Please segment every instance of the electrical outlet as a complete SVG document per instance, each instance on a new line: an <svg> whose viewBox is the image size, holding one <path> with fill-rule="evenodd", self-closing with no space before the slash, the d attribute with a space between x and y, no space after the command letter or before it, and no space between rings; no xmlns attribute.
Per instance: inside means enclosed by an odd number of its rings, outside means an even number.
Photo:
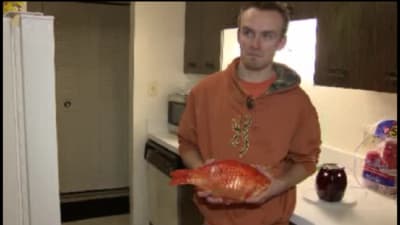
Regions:
<svg viewBox="0 0 400 225"><path fill-rule="evenodd" d="M148 96L153 97L154 97L158 95L158 83L155 81L151 82L150 82L148 86Z"/></svg>

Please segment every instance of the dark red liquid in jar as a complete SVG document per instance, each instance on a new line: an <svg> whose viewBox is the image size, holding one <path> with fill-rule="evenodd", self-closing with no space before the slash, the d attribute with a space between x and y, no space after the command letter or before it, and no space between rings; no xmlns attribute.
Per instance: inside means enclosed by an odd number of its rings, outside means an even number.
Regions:
<svg viewBox="0 0 400 225"><path fill-rule="evenodd" d="M336 202L342 200L346 189L347 183L347 179L344 167L334 163L327 163L322 165L318 172L316 180L316 185L317 193L320 199L330 202Z"/></svg>

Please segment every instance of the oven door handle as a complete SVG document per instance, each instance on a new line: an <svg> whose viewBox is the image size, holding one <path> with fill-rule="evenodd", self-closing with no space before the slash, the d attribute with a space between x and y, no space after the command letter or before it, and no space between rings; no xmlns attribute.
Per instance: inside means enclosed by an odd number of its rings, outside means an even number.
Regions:
<svg viewBox="0 0 400 225"><path fill-rule="evenodd" d="M163 173L168 176L170 176L170 172L177 169L183 168L182 160L181 159L178 155L159 145L149 141L146 145L145 154L145 159L151 164L157 168Z"/></svg>

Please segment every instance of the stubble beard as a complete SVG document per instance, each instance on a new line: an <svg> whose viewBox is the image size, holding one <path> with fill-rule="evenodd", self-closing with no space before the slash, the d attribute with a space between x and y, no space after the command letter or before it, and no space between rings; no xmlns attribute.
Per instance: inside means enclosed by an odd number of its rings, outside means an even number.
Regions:
<svg viewBox="0 0 400 225"><path fill-rule="evenodd" d="M243 65L247 70L254 71L260 71L265 69L270 66L272 62L264 61L260 61L256 59L252 59L251 57L246 58L248 59L243 60Z"/></svg>

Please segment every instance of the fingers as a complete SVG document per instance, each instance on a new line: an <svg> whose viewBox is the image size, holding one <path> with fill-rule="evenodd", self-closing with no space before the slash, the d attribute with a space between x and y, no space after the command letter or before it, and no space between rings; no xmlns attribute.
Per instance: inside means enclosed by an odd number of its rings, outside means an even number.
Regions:
<svg viewBox="0 0 400 225"><path fill-rule="evenodd" d="M257 164L253 164L251 165L260 171L263 172L267 172L267 167L266 167L262 165Z"/></svg>
<svg viewBox="0 0 400 225"><path fill-rule="evenodd" d="M250 197L244 200L246 201L243 202L248 203L254 203L255 201L254 197Z"/></svg>
<svg viewBox="0 0 400 225"><path fill-rule="evenodd" d="M199 190L198 192L197 190L197 195L202 198L203 198L208 202L214 204L224 204L228 205L234 202L230 200L224 200L223 198L219 197L212 196L211 192L205 191L203 191Z"/></svg>
<svg viewBox="0 0 400 225"><path fill-rule="evenodd" d="M272 178L271 172L270 174L268 167L262 165L256 164L251 164L251 166L252 166L262 173L262 174L268 178L272 179L270 178Z"/></svg>
<svg viewBox="0 0 400 225"><path fill-rule="evenodd" d="M225 200L224 203L225 205L229 205L235 202L232 200Z"/></svg>
<svg viewBox="0 0 400 225"><path fill-rule="evenodd" d="M245 203L255 204L259 204L264 202L265 200L265 196L263 195L254 195L256 196L251 196L245 200Z"/></svg>
<svg viewBox="0 0 400 225"><path fill-rule="evenodd" d="M197 195L200 197L205 198L211 194L210 192L204 191L197 191Z"/></svg>
<svg viewBox="0 0 400 225"><path fill-rule="evenodd" d="M245 200L244 202L247 203L254 203L258 202L260 197L260 193L254 193L246 199Z"/></svg>
<svg viewBox="0 0 400 225"><path fill-rule="evenodd" d="M209 196L206 198L207 202L214 204L222 204L229 205L235 202L232 200L220 198L220 197Z"/></svg>
<svg viewBox="0 0 400 225"><path fill-rule="evenodd" d="M197 195L202 198L205 198L208 202L213 203L221 203L223 202L222 198L216 197L211 195L211 192L205 191L197 191Z"/></svg>
<svg viewBox="0 0 400 225"><path fill-rule="evenodd" d="M207 196L206 198L207 202L215 204L220 204L224 202L222 198L210 196Z"/></svg>

